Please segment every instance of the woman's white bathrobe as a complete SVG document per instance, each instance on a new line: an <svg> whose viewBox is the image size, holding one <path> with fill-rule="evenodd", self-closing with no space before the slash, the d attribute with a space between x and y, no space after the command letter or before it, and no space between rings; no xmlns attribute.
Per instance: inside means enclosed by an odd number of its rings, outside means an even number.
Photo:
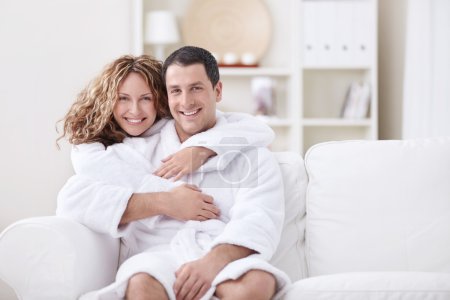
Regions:
<svg viewBox="0 0 450 300"><path fill-rule="evenodd" d="M123 299L128 280L135 273L146 272L158 279L165 287L170 298L175 298L172 288L175 278L174 272L184 263L199 258L216 245L225 243L243 246L254 250L258 253L231 263L220 272L213 282L212 287L204 298L208 299L213 295L216 285L228 279L236 279L250 269L263 269L275 275L278 285L278 296L282 294L289 280L285 274L267 263L275 251L279 241L284 217L284 202L280 170L272 154L266 148L243 147L239 139L226 139L213 150L221 154L211 159L195 173L185 177L183 181L199 186L204 193L211 195L221 212L220 219L201 222L193 221L183 222L160 216L149 218L134 222L122 227L117 227L132 192L146 192L172 188L176 184L159 179L163 187L155 188L155 176L148 175L159 166L161 159L183 147L180 143L172 120L163 126L160 132L149 137L126 139L123 143L110 146L107 151L113 151L112 157L123 159L122 163L106 167L102 179L78 174L72 177L59 194L57 214L72 218L100 232L107 232L113 236L122 238L121 259L129 258L121 266L116 277L116 282L100 290L85 295L82 299ZM218 117L216 126L227 122L225 118Z"/></svg>

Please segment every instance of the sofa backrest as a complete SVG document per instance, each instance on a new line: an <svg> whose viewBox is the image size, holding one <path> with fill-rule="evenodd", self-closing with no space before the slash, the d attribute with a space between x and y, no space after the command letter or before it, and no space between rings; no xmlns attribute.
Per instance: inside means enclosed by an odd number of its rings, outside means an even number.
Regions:
<svg viewBox="0 0 450 300"><path fill-rule="evenodd" d="M317 144L308 151L305 157L305 163L309 181L306 196L307 215L306 220L306 254L309 276L356 271L433 271L450 272L450 137L399 141L346 141Z"/></svg>
<svg viewBox="0 0 450 300"><path fill-rule="evenodd" d="M307 183L307 178L304 166L304 162L300 155L292 152L279 152L275 154L280 166L283 178L285 198L285 219L284 226L279 246L271 261L276 266L287 273L291 280L295 281L306 277L306 263L304 253L305 213L305 194Z"/></svg>

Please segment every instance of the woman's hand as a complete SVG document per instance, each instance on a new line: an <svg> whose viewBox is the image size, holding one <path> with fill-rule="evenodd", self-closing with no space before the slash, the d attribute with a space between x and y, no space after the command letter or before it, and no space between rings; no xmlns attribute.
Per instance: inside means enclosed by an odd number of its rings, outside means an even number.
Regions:
<svg viewBox="0 0 450 300"><path fill-rule="evenodd" d="M162 164L154 173L154 175L167 179L172 178L175 182L185 175L191 173L196 170L202 165L204 164L209 157L216 155L214 151L204 147L189 147L181 150L169 156L162 160Z"/></svg>
<svg viewBox="0 0 450 300"><path fill-rule="evenodd" d="M213 198L210 196L202 193L200 189L194 185L184 184L171 190L167 193L168 197L164 202L164 214L175 219L184 221L191 220L204 221L210 219L215 219L219 217L220 211L213 203Z"/></svg>

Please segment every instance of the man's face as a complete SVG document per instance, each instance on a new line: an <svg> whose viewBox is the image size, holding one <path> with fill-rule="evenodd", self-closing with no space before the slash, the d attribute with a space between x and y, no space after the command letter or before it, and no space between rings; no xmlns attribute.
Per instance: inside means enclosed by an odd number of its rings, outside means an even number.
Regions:
<svg viewBox="0 0 450 300"><path fill-rule="evenodd" d="M211 82L208 78L203 64L195 64L187 66L182 66L174 64L169 66L166 72L166 82L168 97L168 101L171 113L175 121L175 126L181 142L183 142L191 136L209 129L215 125L216 119L216 103L221 101L222 83L219 81L214 88Z"/></svg>

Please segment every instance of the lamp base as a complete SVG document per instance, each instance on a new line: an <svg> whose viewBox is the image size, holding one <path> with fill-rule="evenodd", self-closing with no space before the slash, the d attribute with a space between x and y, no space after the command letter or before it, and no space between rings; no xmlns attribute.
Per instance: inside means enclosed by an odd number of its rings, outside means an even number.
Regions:
<svg viewBox="0 0 450 300"><path fill-rule="evenodd" d="M165 56L165 52L164 50L165 46L163 45L155 45L153 46L154 50L154 56L157 60L164 61L166 57Z"/></svg>

